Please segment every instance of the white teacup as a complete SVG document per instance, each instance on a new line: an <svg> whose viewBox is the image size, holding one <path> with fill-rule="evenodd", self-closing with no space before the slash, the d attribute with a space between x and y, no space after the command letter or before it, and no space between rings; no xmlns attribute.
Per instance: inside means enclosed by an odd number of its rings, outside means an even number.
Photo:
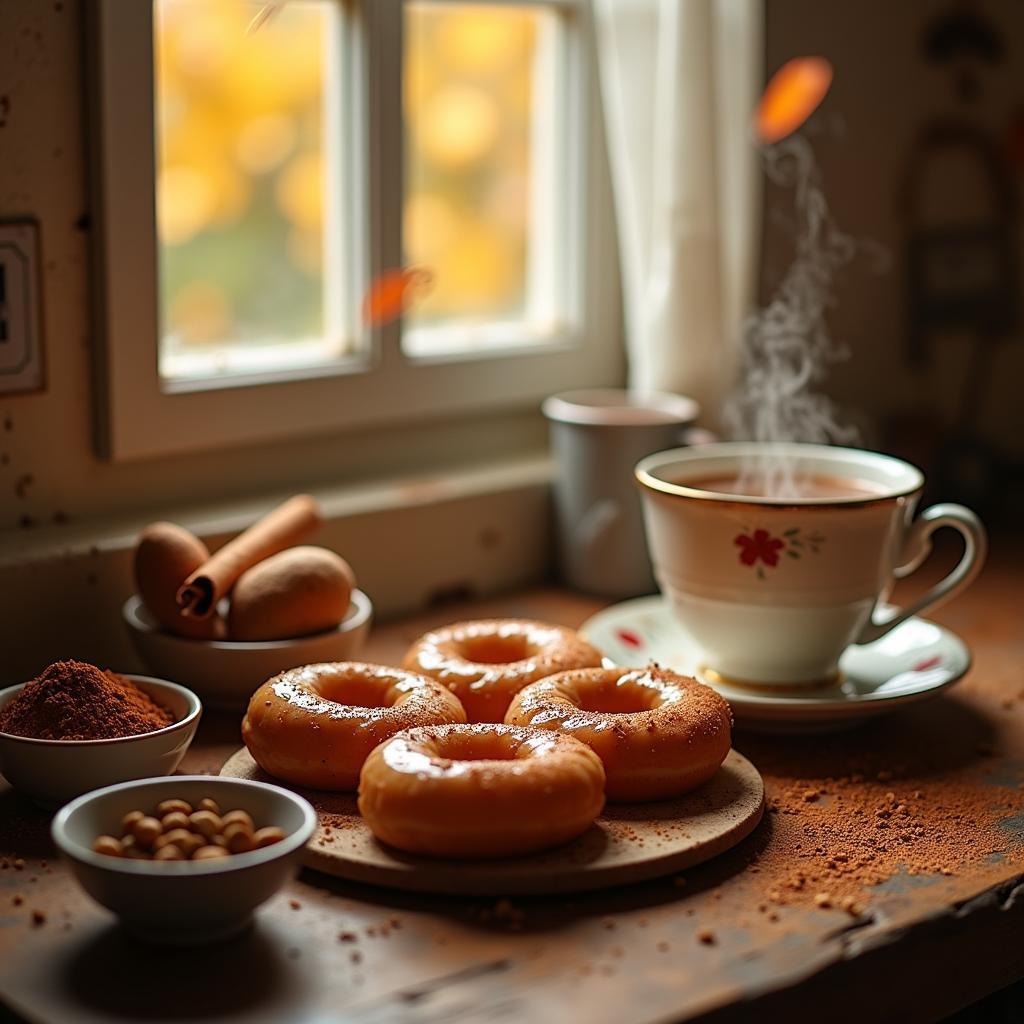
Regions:
<svg viewBox="0 0 1024 1024"><path fill-rule="evenodd" d="M654 454L638 462L635 475L641 487L648 545L658 585L672 605L677 620L701 651L707 676L746 686L810 686L835 680L840 656L849 644L875 641L909 617L951 598L970 583L983 564L987 546L985 530L976 515L961 505L938 504L913 517L925 479L919 469L896 458L867 451L816 445L736 442L677 449ZM941 526L952 526L963 534L966 549L956 568L912 605L882 617L875 609L888 598L895 579L908 575L922 563L931 549L930 535ZM813 495L781 498L735 493L732 483L754 459L781 459Z"/></svg>

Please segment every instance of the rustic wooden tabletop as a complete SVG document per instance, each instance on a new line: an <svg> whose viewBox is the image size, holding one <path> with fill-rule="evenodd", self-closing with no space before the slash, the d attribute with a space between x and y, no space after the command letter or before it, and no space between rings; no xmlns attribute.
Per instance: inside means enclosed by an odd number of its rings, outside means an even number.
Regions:
<svg viewBox="0 0 1024 1024"><path fill-rule="evenodd" d="M126 939L111 917L85 897L56 859L48 837L49 817L9 790L0 792L0 994L12 1014L34 1021L475 1021L588 1022L775 1019L848 1021L934 1020L1024 975L1024 627L1024 561L1021 547L1002 543L974 588L934 617L968 640L976 659L969 677L939 698L836 736L791 738L736 733L735 744L764 774L771 813L739 848L680 877L589 895L504 900L416 896L364 887L305 872L260 911L255 928L231 943L192 950L155 950ZM601 603L551 588L458 605L377 629L365 655L393 663L427 626L477 615L521 615L578 625ZM207 715L181 770L214 773L239 744L238 723L232 716Z"/></svg>

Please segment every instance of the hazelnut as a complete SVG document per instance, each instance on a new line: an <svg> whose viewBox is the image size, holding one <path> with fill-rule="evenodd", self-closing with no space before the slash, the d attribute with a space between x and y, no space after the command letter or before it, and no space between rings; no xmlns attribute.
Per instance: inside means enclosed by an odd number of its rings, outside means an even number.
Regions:
<svg viewBox="0 0 1024 1024"><path fill-rule="evenodd" d="M203 846L196 850L192 857L193 860L201 860L221 858L231 856L226 850L218 846L208 845Z"/></svg>
<svg viewBox="0 0 1024 1024"><path fill-rule="evenodd" d="M238 822L246 825L251 833L254 829L254 824L250 815L243 810L230 810L227 814L222 816L222 823L225 828L232 823Z"/></svg>
<svg viewBox="0 0 1024 1024"><path fill-rule="evenodd" d="M218 816L220 815L220 808L216 801L207 797L205 797L198 802L197 810L208 811Z"/></svg>
<svg viewBox="0 0 1024 1024"><path fill-rule="evenodd" d="M135 824L145 816L141 810L132 810L124 815L121 824L121 828L122 834L128 834L132 833Z"/></svg>
<svg viewBox="0 0 1024 1024"><path fill-rule="evenodd" d="M257 830L253 835L254 848L261 848L272 845L285 839L285 833L281 828L274 826L269 826Z"/></svg>
<svg viewBox="0 0 1024 1024"><path fill-rule="evenodd" d="M163 829L161 823L157 818L145 816L136 821L132 829L132 834L139 845L146 849L151 848L158 837L162 835Z"/></svg>
<svg viewBox="0 0 1024 1024"><path fill-rule="evenodd" d="M175 845L185 856L199 845L203 845L203 840L194 836L188 829L175 829L158 837L154 845L156 850L162 849L169 845Z"/></svg>
<svg viewBox="0 0 1024 1024"><path fill-rule="evenodd" d="M237 854L250 851L255 847L253 831L240 821L235 821L225 827L223 835L229 852Z"/></svg>
<svg viewBox="0 0 1024 1024"><path fill-rule="evenodd" d="M209 810L200 810L192 813L188 819L188 827L195 832L210 840L222 831L223 826L219 815Z"/></svg>
<svg viewBox="0 0 1024 1024"><path fill-rule="evenodd" d="M163 801L157 805L156 812L159 817L162 817L173 812L180 812L187 816L191 814L193 809L186 801L179 799L169 799Z"/></svg>
<svg viewBox="0 0 1024 1024"><path fill-rule="evenodd" d="M185 856L181 849L176 845L169 843L156 850L153 857L153 861L177 861L184 860Z"/></svg>
<svg viewBox="0 0 1024 1024"><path fill-rule="evenodd" d="M107 835L102 835L97 837L93 844L93 850L98 853L110 856L119 857L123 855L122 845L120 840L114 837Z"/></svg>
<svg viewBox="0 0 1024 1024"><path fill-rule="evenodd" d="M179 811L174 811L163 816L161 823L165 833L177 829L190 829L190 817Z"/></svg>

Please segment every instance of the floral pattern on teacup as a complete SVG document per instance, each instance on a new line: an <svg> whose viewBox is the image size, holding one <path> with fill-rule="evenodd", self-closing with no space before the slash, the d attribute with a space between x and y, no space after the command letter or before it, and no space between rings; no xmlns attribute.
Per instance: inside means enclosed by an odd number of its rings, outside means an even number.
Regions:
<svg viewBox="0 0 1024 1024"><path fill-rule="evenodd" d="M754 567L759 580L766 578L764 567L775 568L779 565L780 555L784 555L792 559L799 560L805 552L817 554L826 539L816 532L806 533L798 527L793 527L784 531L780 537L775 537L768 531L762 528L744 530L734 538L734 544L740 548L739 559L742 565Z"/></svg>

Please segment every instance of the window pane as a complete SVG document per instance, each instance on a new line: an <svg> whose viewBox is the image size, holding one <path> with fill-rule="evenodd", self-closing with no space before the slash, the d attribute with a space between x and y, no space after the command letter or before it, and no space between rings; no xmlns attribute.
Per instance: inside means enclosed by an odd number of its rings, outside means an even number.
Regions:
<svg viewBox="0 0 1024 1024"><path fill-rule="evenodd" d="M433 288L405 314L403 346L408 353L423 354L543 340L554 334L559 286L554 272L555 246L560 230L554 196L555 124L559 113L556 58L559 16L544 7L452 3L414 2L406 5L404 71L406 192L403 215L405 261L433 272Z"/></svg>
<svg viewBox="0 0 1024 1024"><path fill-rule="evenodd" d="M154 0L155 83L160 310L160 373L165 380L275 371L330 363L346 352L338 293L340 232L339 215L324 182L338 179L331 98L340 86L337 5L319 0L290 0L262 24L252 21L264 6L262 0Z"/></svg>

